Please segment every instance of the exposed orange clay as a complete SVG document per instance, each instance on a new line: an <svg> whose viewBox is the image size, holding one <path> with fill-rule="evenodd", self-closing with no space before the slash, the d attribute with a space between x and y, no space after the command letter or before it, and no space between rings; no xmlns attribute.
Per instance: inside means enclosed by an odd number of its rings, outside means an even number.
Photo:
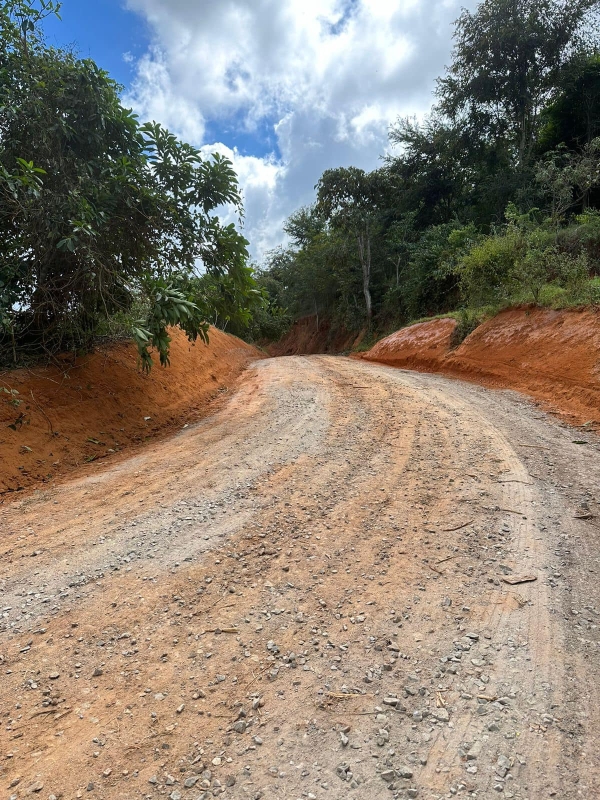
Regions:
<svg viewBox="0 0 600 800"><path fill-rule="evenodd" d="M381 341L361 357L365 359L408 369L445 373L494 387L510 388L525 393L543 403L545 407L576 423L594 422L600 424L600 312L596 309L554 311L532 307L519 307L502 312L478 328L456 349L451 349L456 323L453 319L434 320L404 328Z"/></svg>
<svg viewBox="0 0 600 800"><path fill-rule="evenodd" d="M15 370L0 373L0 492L5 495L83 468L92 469L94 462L181 426L204 415L209 404L221 395L225 395L249 361L260 356L259 351L240 340L211 328L209 345L189 343L182 331L172 331L171 366L165 369L155 365L150 375L143 375L138 368L135 347L130 343L121 343L104 348L93 354L58 367ZM1 389L19 392L13 397Z"/></svg>
<svg viewBox="0 0 600 800"><path fill-rule="evenodd" d="M273 356L304 355L328 353L336 354L348 351L361 341L363 334L350 333L344 328L333 329L329 319L318 319L314 314L297 320L286 335L279 341L267 346L268 353Z"/></svg>

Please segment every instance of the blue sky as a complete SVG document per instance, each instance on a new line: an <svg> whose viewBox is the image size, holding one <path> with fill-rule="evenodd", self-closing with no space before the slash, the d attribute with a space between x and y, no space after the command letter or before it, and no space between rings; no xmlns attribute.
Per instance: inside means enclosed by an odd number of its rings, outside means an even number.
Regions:
<svg viewBox="0 0 600 800"><path fill-rule="evenodd" d="M138 14L126 10L121 0L62 0L61 21L52 16L46 20L45 27L48 44L61 47L73 45L82 58L90 57L110 73L113 78L123 85L129 85L135 74L135 62L127 63L123 55L129 53L136 58L141 57L150 44L152 33L146 21Z"/></svg>
<svg viewBox="0 0 600 800"><path fill-rule="evenodd" d="M151 27L143 16L125 8L125 0L62 0L61 19L52 16L47 19L44 26L48 44L59 47L73 47L82 58L91 58L103 68L107 70L114 79L128 90L136 76L136 64L148 49L154 39ZM222 142L238 150L241 154L262 157L272 153L279 156L277 139L273 130L276 119L262 119L253 131L248 131L242 123L243 111L223 119L206 119L206 139L216 142Z"/></svg>
<svg viewBox="0 0 600 800"><path fill-rule="evenodd" d="M452 23L463 7L474 8L477 0L63 0L62 21L50 20L45 24L49 44L74 46L83 57L91 57L125 87L123 99L144 120L158 121L208 154L217 150L232 159L246 200L245 235L250 241L252 253L259 261L267 250L284 241L283 222L295 209L314 200L314 186L325 168L353 165L369 170L377 167L388 148L388 127L400 116L423 116L430 107L435 81L449 61L452 45Z"/></svg>

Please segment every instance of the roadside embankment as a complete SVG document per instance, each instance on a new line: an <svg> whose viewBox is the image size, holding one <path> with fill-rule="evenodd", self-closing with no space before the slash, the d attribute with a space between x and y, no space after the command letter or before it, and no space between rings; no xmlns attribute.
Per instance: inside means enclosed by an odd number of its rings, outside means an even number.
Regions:
<svg viewBox="0 0 600 800"><path fill-rule="evenodd" d="M325 317L320 319L315 315L310 315L297 320L283 338L278 341L267 346L270 356L310 355L317 354L338 354L350 350L360 342L362 335L350 332L342 327L333 327L331 321Z"/></svg>
<svg viewBox="0 0 600 800"><path fill-rule="evenodd" d="M600 311L596 309L573 309L557 311L532 307L520 307L504 311L480 326L457 347L453 348L457 322L452 319L432 320L405 328L380 341L361 358L407 369L448 374L489 386L513 389L527 394L575 424L583 424L590 421L600 425Z"/></svg>
<svg viewBox="0 0 600 800"><path fill-rule="evenodd" d="M76 361L66 360L59 366L0 372L0 492L5 495L64 475L201 418L219 395L225 396L236 379L251 360L261 357L261 353L241 340L211 328L209 345L189 343L182 331L172 330L171 367L164 369L156 364L149 375L142 374L137 365L137 352L132 343L113 344Z"/></svg>

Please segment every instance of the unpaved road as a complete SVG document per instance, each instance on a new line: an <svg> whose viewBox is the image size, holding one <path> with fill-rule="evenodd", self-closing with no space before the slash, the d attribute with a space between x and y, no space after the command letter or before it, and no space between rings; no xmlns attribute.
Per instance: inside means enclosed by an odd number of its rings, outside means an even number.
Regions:
<svg viewBox="0 0 600 800"><path fill-rule="evenodd" d="M561 425L515 394L489 391L451 380L338 358L297 357L259 362L248 371L236 395L215 416L103 472L23 498L0 511L0 796L18 798L262 798L425 798L600 798L599 733L600 593L599 440ZM536 578L527 583L505 583L505 579Z"/></svg>

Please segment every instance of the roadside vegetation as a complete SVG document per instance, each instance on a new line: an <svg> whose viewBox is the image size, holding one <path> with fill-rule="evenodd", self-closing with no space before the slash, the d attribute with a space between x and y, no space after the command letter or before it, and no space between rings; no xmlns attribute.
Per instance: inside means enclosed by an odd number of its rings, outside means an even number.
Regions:
<svg viewBox="0 0 600 800"><path fill-rule="evenodd" d="M71 51L47 47L39 28L46 16L60 13L60 4L51 0L0 0L0 366L11 366L67 352L88 351L99 338L126 334L136 339L141 365L150 370L153 349L163 365L169 364L169 326L180 326L191 340L207 339L209 322L248 324L253 306L262 302L248 263L247 242L233 224L224 225L215 212L225 205L237 211L241 221L243 210L237 178L229 161L217 154L208 158L155 123L142 124L119 100L120 87L90 59L80 59Z"/></svg>
<svg viewBox="0 0 600 800"><path fill-rule="evenodd" d="M557 308L600 303L600 53L598 49L597 3L593 0L522 0L484 0L473 14L464 10L456 24L452 62L437 84L434 104L426 120L399 119L390 127L390 152L382 157L382 166L370 173L352 167L326 170L317 184L314 204L297 210L285 223L290 245L271 252L257 277L269 299L268 313L262 310L265 337L304 314L330 318L335 325L350 330L369 329L370 338L422 318L450 314L458 319L458 336L465 336L485 318L512 304L533 303Z"/></svg>

